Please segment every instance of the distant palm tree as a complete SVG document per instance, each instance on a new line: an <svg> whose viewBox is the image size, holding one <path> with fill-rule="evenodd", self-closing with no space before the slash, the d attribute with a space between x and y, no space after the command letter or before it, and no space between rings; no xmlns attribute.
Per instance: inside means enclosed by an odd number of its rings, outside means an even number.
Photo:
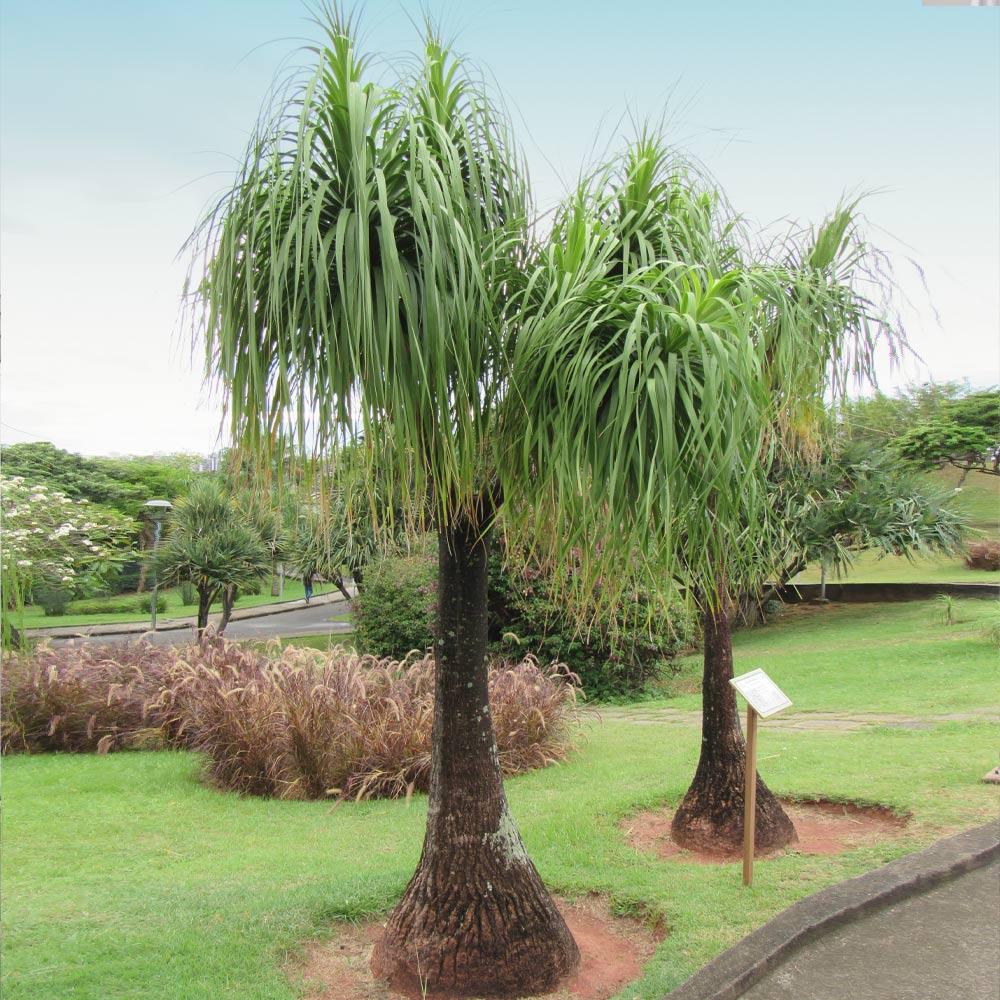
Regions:
<svg viewBox="0 0 1000 1000"><path fill-rule="evenodd" d="M223 611L219 632L224 632L240 589L254 587L271 568L270 552L257 527L247 522L245 512L241 511L218 483L210 480L195 480L186 496L179 499L170 513L165 541L159 546L154 557L159 577L165 581L191 581L198 594L197 630L200 637L206 628L212 603L222 600Z"/></svg>
<svg viewBox="0 0 1000 1000"><path fill-rule="evenodd" d="M383 86L370 81L370 62L356 51L351 24L332 12L311 74L258 129L236 183L200 228L196 244L204 256L198 288L210 370L224 383L236 436L262 448L284 440L325 453L362 434L368 484L393 480L404 508L432 510L439 555L435 717L427 829L419 866L374 950L372 968L397 986L467 995L525 995L551 990L578 964L577 947L527 855L504 795L487 695L486 566L491 534L499 520L549 566L573 564L566 585L613 603L637 576L697 578L711 599L712 573L730 542L724 525L763 507L764 489L755 464L767 438L760 347L746 331L758 293L746 275L721 275L672 251L671 227L694 227L703 205L678 193L671 212L656 214L665 197L639 149L624 177L610 172L603 188L586 181L560 211L548 238L537 235L523 165L503 112L489 99L473 70L431 34L413 74Z"/></svg>

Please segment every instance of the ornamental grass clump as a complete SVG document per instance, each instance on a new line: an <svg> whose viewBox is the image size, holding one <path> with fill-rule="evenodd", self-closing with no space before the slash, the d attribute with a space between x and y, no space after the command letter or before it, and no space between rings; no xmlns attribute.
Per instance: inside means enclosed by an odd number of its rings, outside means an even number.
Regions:
<svg viewBox="0 0 1000 1000"><path fill-rule="evenodd" d="M150 703L162 690L175 658L174 650L139 641L113 645L69 644L57 647L41 646L31 654L13 654L6 659L0 685L0 742L3 752L73 751L102 753L126 748L155 746L162 741L159 717L150 711Z"/></svg>
<svg viewBox="0 0 1000 1000"><path fill-rule="evenodd" d="M217 640L183 652L155 708L173 742L205 752L207 773L215 785L243 793L287 799L401 797L428 788L434 699L434 663L428 656L384 660L339 647L329 652L290 647L265 653ZM575 679L555 665L546 669L530 659L518 664L498 664L490 672L490 700L497 727L498 754L505 774L515 774L563 759L568 751L576 701Z"/></svg>
<svg viewBox="0 0 1000 1000"><path fill-rule="evenodd" d="M5 665L0 692L2 752L74 751L103 753L134 748L185 748L205 753L207 777L217 786L245 794L290 799L397 797L428 789L434 698L434 662L430 656L414 654L403 660L362 655L343 647L325 651L274 645L264 650L212 637L187 647L158 647L143 641L103 646L80 644L40 648L32 655L13 656ZM489 671L489 699L497 730L497 749L503 774L516 774L562 760L570 752L579 681L560 664L543 667L531 657L519 662L496 662Z"/></svg>
<svg viewBox="0 0 1000 1000"><path fill-rule="evenodd" d="M994 571L1000 569L1000 541L994 540L988 540L969 544L965 560L967 568Z"/></svg>

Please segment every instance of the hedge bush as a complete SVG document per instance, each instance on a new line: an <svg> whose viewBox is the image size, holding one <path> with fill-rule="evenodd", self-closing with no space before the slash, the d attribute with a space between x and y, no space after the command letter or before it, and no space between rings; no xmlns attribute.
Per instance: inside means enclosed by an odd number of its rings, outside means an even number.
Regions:
<svg viewBox="0 0 1000 1000"><path fill-rule="evenodd" d="M369 653L401 659L414 650L423 652L432 646L437 600L437 560L426 551L414 555L384 558L369 567L364 576L364 587L353 602L355 637L359 647Z"/></svg>
<svg viewBox="0 0 1000 1000"><path fill-rule="evenodd" d="M209 775L216 784L242 793L290 799L397 797L428 787L434 694L433 661L424 655L402 661L361 655L341 647L328 651L272 646L266 650L214 638L188 647L161 647L142 642L105 646L71 644L11 658L0 681L0 744L4 752L67 751L107 751L168 746L204 751ZM515 774L563 759L569 751L576 714L576 680L561 666L542 667L530 657L516 663L498 661L491 665L488 688L503 773Z"/></svg>
<svg viewBox="0 0 1000 1000"><path fill-rule="evenodd" d="M147 594L132 600L119 600L101 599L72 602L63 613L78 615L89 615L127 613L151 613L152 597ZM157 598L157 613L164 613L167 608L167 600L165 595L158 593Z"/></svg>
<svg viewBox="0 0 1000 1000"><path fill-rule="evenodd" d="M340 647L329 652L287 646L275 660L234 643L208 644L199 659L181 663L156 705L166 729L207 755L209 775L219 786L242 793L289 799L400 797L428 787L434 699L434 663L427 655L400 661L363 655ZM576 700L573 679L557 666L543 669L530 658L517 663L494 663L489 672L489 693L501 767L507 776L547 765L567 756Z"/></svg>
<svg viewBox="0 0 1000 1000"><path fill-rule="evenodd" d="M33 602L42 607L45 616L60 616L66 614L67 610L72 599L72 591L68 588L51 585L44 585L33 588L32 596Z"/></svg>
<svg viewBox="0 0 1000 1000"><path fill-rule="evenodd" d="M494 556L490 568L490 623L494 651L509 653L514 648L529 652L543 661L563 661L578 676L585 691L594 698L618 698L641 693L653 679L672 669L669 660L697 639L696 618L680 603L665 604L653 613L649 595L637 590L631 602L618 604L612 612L596 606L585 610L585 616L592 621L589 629L582 632L544 576L537 573L505 569L499 556Z"/></svg>
<svg viewBox="0 0 1000 1000"><path fill-rule="evenodd" d="M152 595L145 595L137 599L136 606L139 611L145 613L151 613L152 607ZM167 611L167 601L165 595L158 593L156 603L157 614Z"/></svg>
<svg viewBox="0 0 1000 1000"><path fill-rule="evenodd" d="M0 748L3 752L76 751L106 752L134 745L145 745L159 737L160 717L150 715L149 702L161 692L177 654L173 649L138 641L105 646L71 643L56 647L41 645L33 654L11 654L6 657L0 683Z"/></svg>

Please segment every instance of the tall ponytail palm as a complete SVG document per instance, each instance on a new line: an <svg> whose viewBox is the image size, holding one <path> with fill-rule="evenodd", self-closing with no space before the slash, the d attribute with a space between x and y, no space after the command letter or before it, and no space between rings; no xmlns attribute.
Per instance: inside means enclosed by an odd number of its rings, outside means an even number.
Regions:
<svg viewBox="0 0 1000 1000"><path fill-rule="evenodd" d="M641 246L625 259L587 185L567 204L550 239L535 239L526 177L504 113L487 97L471 70L432 35L414 74L384 86L372 82L347 21L332 12L313 69L276 115L260 127L233 188L207 218L196 241L204 256L199 298L210 369L225 387L236 436L265 447L284 440L326 452L363 434L369 484L393 480L407 508L432 509L439 540L435 715L427 827L420 863L373 953L372 969L398 987L490 996L535 994L551 989L579 963L576 945L528 857L503 791L487 694L486 563L491 533L500 517L552 562L576 559L575 581L614 599L624 562L670 575L689 564L709 566L718 555L719 533L701 528L709 495L720 517L737 508L738 476L762 442L737 430L761 425L756 373L762 358L732 302L751 292L748 284L678 261L668 269L672 295L660 295L664 268L650 269L658 251ZM676 553L694 539L699 552L681 564Z"/></svg>

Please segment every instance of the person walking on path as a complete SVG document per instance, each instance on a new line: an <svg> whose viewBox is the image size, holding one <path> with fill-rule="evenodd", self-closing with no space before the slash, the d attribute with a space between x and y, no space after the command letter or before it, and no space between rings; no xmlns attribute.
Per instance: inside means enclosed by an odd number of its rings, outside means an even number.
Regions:
<svg viewBox="0 0 1000 1000"><path fill-rule="evenodd" d="M303 579L304 586L305 602L308 607L310 603L313 595L313 578L312 574L306 574Z"/></svg>

